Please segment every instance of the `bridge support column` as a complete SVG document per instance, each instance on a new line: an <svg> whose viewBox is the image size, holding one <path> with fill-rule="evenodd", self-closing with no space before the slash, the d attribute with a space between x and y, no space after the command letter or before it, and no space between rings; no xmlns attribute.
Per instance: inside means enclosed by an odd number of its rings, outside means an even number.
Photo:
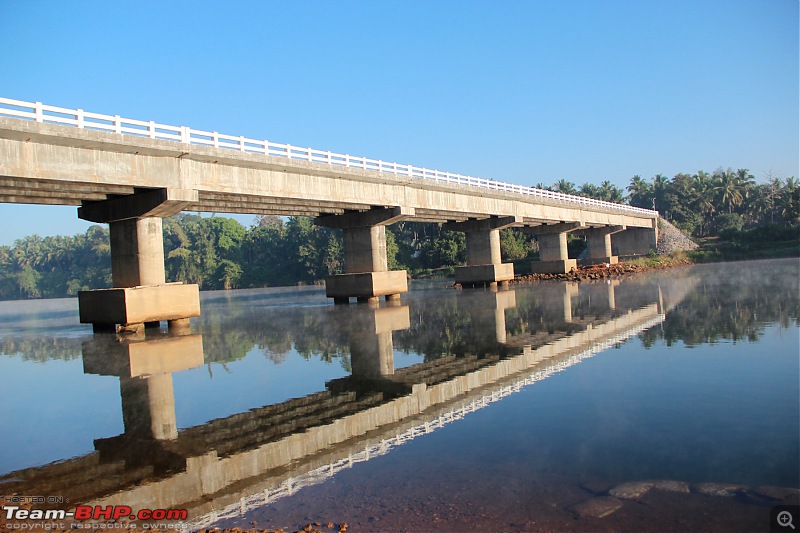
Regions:
<svg viewBox="0 0 800 533"><path fill-rule="evenodd" d="M394 375L394 353L392 332L410 328L410 318L408 306L400 306L371 309L348 324L351 358L352 377L363 379L372 379Z"/></svg>
<svg viewBox="0 0 800 533"><path fill-rule="evenodd" d="M568 323L573 321L572 303L572 299L579 295L579 284L576 282L566 282L564 286L563 299L563 314L564 322Z"/></svg>
<svg viewBox="0 0 800 533"><path fill-rule="evenodd" d="M385 296L387 300L398 300L400 293L407 292L407 271L389 271L386 250L385 226L413 216L415 210L397 207L396 208L379 208L361 212L351 212L340 215L328 215L317 217L315 224L326 227L342 229L343 235L345 262L345 274L326 277L326 295L334 299L334 303L348 303L350 297L356 297L359 302L378 301L380 296Z"/></svg>
<svg viewBox="0 0 800 533"><path fill-rule="evenodd" d="M612 242L612 248L617 256L644 255L656 250L658 235L658 218L653 219L652 228L629 228L614 235Z"/></svg>
<svg viewBox="0 0 800 533"><path fill-rule="evenodd" d="M478 299L476 306L469 307L474 330L481 332L494 330L496 343L503 344L507 343L507 334L505 310L516 307L515 290L493 290L483 298Z"/></svg>
<svg viewBox="0 0 800 533"><path fill-rule="evenodd" d="M618 263L618 257L612 254L611 235L625 230L626 226L609 226L597 228L588 229L583 232L587 239L588 258L582 262L586 264L602 264L600 263L614 264Z"/></svg>
<svg viewBox="0 0 800 533"><path fill-rule="evenodd" d="M82 344L84 373L119 377L125 437L141 441L154 440L175 440L178 434L174 404L172 373L203 365L202 335L166 335L155 339L135 340L97 337Z"/></svg>
<svg viewBox="0 0 800 533"><path fill-rule="evenodd" d="M525 231L536 235L539 247L539 254L540 260L532 263L532 273L567 273L577 268L577 260L568 258L567 233L584 228L580 222L574 223L563 223L524 228Z"/></svg>
<svg viewBox="0 0 800 533"><path fill-rule="evenodd" d="M158 326L161 320L169 321L170 326L185 327L187 318L200 315L198 286L179 283L165 283L162 217L176 214L197 200L197 191L169 189L149 189L131 195L110 198L102 201L86 202L78 210L78 218L101 223L109 223L113 288L79 292L79 310L81 323L92 323L95 332L115 330L117 324L129 333L139 331L146 326Z"/></svg>
<svg viewBox="0 0 800 533"><path fill-rule="evenodd" d="M494 217L487 219L445 223L444 228L453 231L461 231L465 233L467 254L467 265L463 267L457 267L455 271L455 282L465 286L486 285L495 286L499 283L505 284L514 278L514 268L512 263L502 263L499 230L505 228L522 223L521 217L508 216L510 217Z"/></svg>

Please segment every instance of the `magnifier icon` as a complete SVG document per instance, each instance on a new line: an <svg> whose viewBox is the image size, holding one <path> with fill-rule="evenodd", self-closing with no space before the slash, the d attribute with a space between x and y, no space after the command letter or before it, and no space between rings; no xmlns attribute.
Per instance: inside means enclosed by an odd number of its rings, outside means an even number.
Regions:
<svg viewBox="0 0 800 533"><path fill-rule="evenodd" d="M782 527L791 527L791 529L795 530L795 527L792 522L792 514L788 511L783 511L777 514L777 520L778 524Z"/></svg>

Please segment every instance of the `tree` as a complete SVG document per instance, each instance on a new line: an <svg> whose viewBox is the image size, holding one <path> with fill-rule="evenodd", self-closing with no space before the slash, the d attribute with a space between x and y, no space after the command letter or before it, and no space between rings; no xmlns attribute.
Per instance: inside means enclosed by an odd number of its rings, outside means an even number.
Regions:
<svg viewBox="0 0 800 533"><path fill-rule="evenodd" d="M557 181L554 186L554 191L564 194L576 195L577 191L574 183L573 183L562 178Z"/></svg>
<svg viewBox="0 0 800 533"><path fill-rule="evenodd" d="M714 175L714 190L717 196L717 200L722 206L727 207L729 213L734 213L734 208L741 205L744 199L744 195L747 184L752 180L752 176L748 175L746 168L734 173L730 168L726 170L717 170Z"/></svg>
<svg viewBox="0 0 800 533"><path fill-rule="evenodd" d="M649 209L652 208L652 203L653 193L652 186L638 175L634 175L631 179L630 185L626 188L629 193L628 202L632 206Z"/></svg>

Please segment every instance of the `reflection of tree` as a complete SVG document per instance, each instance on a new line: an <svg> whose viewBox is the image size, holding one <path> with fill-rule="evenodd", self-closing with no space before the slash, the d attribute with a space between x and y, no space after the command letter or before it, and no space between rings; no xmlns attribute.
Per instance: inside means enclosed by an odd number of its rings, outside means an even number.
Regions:
<svg viewBox="0 0 800 533"><path fill-rule="evenodd" d="M82 351L82 339L78 338L44 337L19 338L11 337L5 337L0 342L0 355L19 355L26 361L45 362L51 360L63 360L67 361L80 358Z"/></svg>
<svg viewBox="0 0 800 533"><path fill-rule="evenodd" d="M419 292L408 298L410 329L393 331L394 349L420 354L428 361L450 356L516 354L524 343L537 346L584 329L591 324L603 323L628 311L663 301L669 310L662 328L654 328L639 335L646 348L662 337L668 345L680 340L690 346L720 340L758 340L767 324L776 322L787 328L800 314L797 268L793 261L767 263L763 268L744 268L732 265L671 272L668 278L640 277L622 281L616 288L600 283L585 283L570 288L560 283L543 283L515 293L515 305L504 309L506 342L498 342L495 333L497 305L494 294L488 291L429 290ZM296 293L276 296L270 293L256 293L251 296L208 301L193 329L203 334L204 354L206 363L223 363L239 360L254 351L276 364L282 363L293 349L304 358L337 363L350 370L350 334L357 317L370 310L363 306L297 305L303 296ZM8 337L0 340L0 351L5 354L21 353L27 360L70 359L81 357L80 339L43 337L21 339Z"/></svg>
<svg viewBox="0 0 800 533"><path fill-rule="evenodd" d="M662 329L654 328L639 335L643 345L650 348L657 339L663 339L668 346L680 340L688 346L727 340L738 342L744 340L754 342L760 339L766 326L775 323L786 329L793 323L797 325L800 312L800 284L795 261L783 261L764 268L729 268L701 271L701 278L695 289L686 296L683 301L668 313Z"/></svg>

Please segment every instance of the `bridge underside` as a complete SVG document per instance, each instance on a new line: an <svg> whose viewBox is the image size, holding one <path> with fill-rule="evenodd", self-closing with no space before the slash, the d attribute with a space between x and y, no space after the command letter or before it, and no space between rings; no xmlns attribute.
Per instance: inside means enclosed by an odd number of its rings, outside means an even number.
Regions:
<svg viewBox="0 0 800 533"><path fill-rule="evenodd" d="M129 301L132 288L145 287L153 294L144 300L162 302L170 289L163 280L163 242L153 234L162 217L185 211L316 217L316 223L343 230L345 237L345 276L328 279L329 295L341 302L352 296L366 301L383 295L393 299L406 290L405 273L387 271L385 226L402 220L447 223L449 229L466 233L468 246L468 265L457 272L457 280L465 285L502 283L514 277L513 265L501 263L499 229L515 226L538 236L542 260L534 265L534 271L563 272L575 267L575 261L567 256L566 237L570 231L586 234L591 262L615 262L617 254L646 253L655 247L658 214L610 204L588 204L585 199L547 198L374 171L153 139L0 117L0 202L80 206L81 218L109 224L118 245L112 245L112 262L121 265L137 261L160 273L153 284L126 275L114 282L118 295L101 297ZM145 315L143 324L172 317L175 313ZM113 320L133 320L120 310ZM193 317L194 309L180 312Z"/></svg>

